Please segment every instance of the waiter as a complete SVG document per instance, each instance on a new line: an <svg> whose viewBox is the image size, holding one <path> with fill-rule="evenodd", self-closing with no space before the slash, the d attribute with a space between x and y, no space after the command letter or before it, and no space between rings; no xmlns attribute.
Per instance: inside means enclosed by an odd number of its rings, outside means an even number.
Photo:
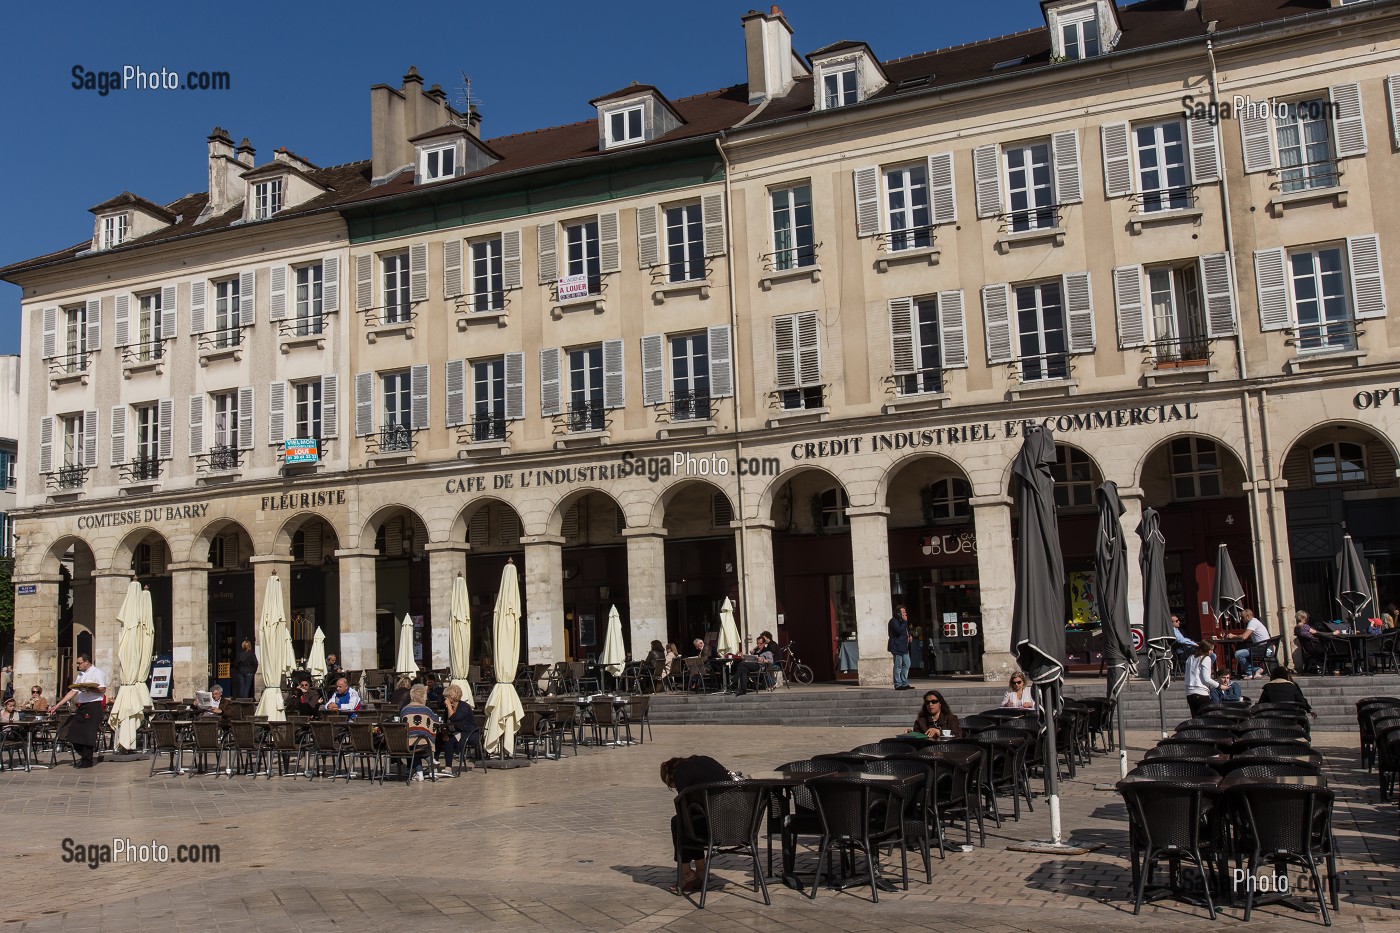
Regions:
<svg viewBox="0 0 1400 933"><path fill-rule="evenodd" d="M67 739L80 758L75 768L91 768L94 763L93 757L97 743L98 731L103 718L103 700L107 684L105 674L92 663L88 655L80 653L76 657L75 665L79 673L78 682L91 689L72 688L49 709L51 714L59 707L64 706L70 698L76 697L77 708L67 724Z"/></svg>

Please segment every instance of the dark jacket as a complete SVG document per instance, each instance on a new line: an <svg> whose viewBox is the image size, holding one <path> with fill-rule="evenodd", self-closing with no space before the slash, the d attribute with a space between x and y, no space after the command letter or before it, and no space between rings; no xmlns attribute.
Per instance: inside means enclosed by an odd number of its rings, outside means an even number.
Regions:
<svg viewBox="0 0 1400 933"><path fill-rule="evenodd" d="M963 738L963 731L957 716L950 713L941 713L937 720L931 720L926 713L920 713L916 719L913 727L914 731L923 733L927 735L937 735L943 730L949 730L954 738Z"/></svg>
<svg viewBox="0 0 1400 933"><path fill-rule="evenodd" d="M1297 684L1285 679L1280 679L1267 682L1262 689L1258 703L1299 703L1309 712L1313 710Z"/></svg>
<svg viewBox="0 0 1400 933"><path fill-rule="evenodd" d="M893 654L910 654L910 630L908 621L895 616L890 619L888 626L888 637L887 650Z"/></svg>
<svg viewBox="0 0 1400 933"><path fill-rule="evenodd" d="M240 649L235 658L233 665L234 672L238 674L254 674L258 669L258 661L255 652L251 650L244 650Z"/></svg>
<svg viewBox="0 0 1400 933"><path fill-rule="evenodd" d="M314 688L310 688L304 696L294 689L292 693L288 705L288 711L300 715L316 716L324 702L319 692Z"/></svg>
<svg viewBox="0 0 1400 933"><path fill-rule="evenodd" d="M678 763L673 774L674 787L678 794L690 787L702 784L726 781L730 779L729 771L716 760L708 756L691 756Z"/></svg>
<svg viewBox="0 0 1400 933"><path fill-rule="evenodd" d="M474 735L479 736L479 729L476 722L473 709L463 700L457 704L456 711L445 718L451 732L461 734L463 743L470 744Z"/></svg>

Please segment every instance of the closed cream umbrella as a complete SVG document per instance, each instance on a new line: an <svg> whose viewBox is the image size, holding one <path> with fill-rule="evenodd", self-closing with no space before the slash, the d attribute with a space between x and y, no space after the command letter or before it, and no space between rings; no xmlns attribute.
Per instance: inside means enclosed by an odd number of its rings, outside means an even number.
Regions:
<svg viewBox="0 0 1400 933"><path fill-rule="evenodd" d="M413 622L407 612L400 623L397 644L395 670L397 674L413 677L418 674L418 666L414 658L413 643Z"/></svg>
<svg viewBox="0 0 1400 933"><path fill-rule="evenodd" d="M493 662L496 680L485 707L484 747L488 754L498 748L503 756L513 756L514 739L524 712L513 683L519 657L519 633L520 599L517 569L511 559L504 568L493 617Z"/></svg>
<svg viewBox="0 0 1400 933"><path fill-rule="evenodd" d="M471 648L471 625L467 584L464 576L459 572L454 580L450 604L449 633L449 665L452 682L462 690L463 699L470 705L474 706L473 690L469 681Z"/></svg>
<svg viewBox="0 0 1400 933"><path fill-rule="evenodd" d="M275 572L269 579L265 590L263 606L257 629L259 648L259 668L264 678L264 689L255 712L255 716L265 716L270 721L286 721L281 684L282 675L291 671L294 661L288 624L282 605L282 584Z"/></svg>
<svg viewBox="0 0 1400 933"><path fill-rule="evenodd" d="M328 668L324 644L325 636L321 627L316 628L313 638L313 642L307 664L307 669L314 678L321 679L328 673Z"/></svg>
<svg viewBox="0 0 1400 933"><path fill-rule="evenodd" d="M134 749L138 729L151 702L145 679L149 674L151 652L153 645L153 630L149 591L143 591L139 583L133 579L129 584L123 603L115 618L121 625L118 649L119 678L120 688L109 716L109 721L116 731L116 744L119 749ZM143 625L143 602L145 607Z"/></svg>
<svg viewBox="0 0 1400 933"><path fill-rule="evenodd" d="M717 650L718 655L722 658L732 654L742 654L742 647L729 598L725 597L720 610L720 629Z"/></svg>
<svg viewBox="0 0 1400 933"><path fill-rule="evenodd" d="M615 605L610 607L608 625L603 649L600 659L600 665L615 679L620 677L625 667L625 655L620 617Z"/></svg>

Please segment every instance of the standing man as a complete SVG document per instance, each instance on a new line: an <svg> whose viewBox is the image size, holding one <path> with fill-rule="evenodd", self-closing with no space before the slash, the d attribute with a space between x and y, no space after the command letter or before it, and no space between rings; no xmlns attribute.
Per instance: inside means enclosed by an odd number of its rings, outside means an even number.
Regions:
<svg viewBox="0 0 1400 933"><path fill-rule="evenodd" d="M910 653L912 640L906 609L903 605L896 607L894 615L888 623L888 650L893 656L893 669L894 689L898 690L913 689L908 682L908 674L910 667Z"/></svg>
<svg viewBox="0 0 1400 933"><path fill-rule="evenodd" d="M103 718L103 700L107 684L105 674L93 664L87 654L79 653L76 658L75 665L79 673L78 682L83 688L71 688L54 706L51 711L66 704L68 700L76 697L76 709L66 726L66 738L81 758L75 768L91 768L94 763L93 757L97 743L98 730Z"/></svg>

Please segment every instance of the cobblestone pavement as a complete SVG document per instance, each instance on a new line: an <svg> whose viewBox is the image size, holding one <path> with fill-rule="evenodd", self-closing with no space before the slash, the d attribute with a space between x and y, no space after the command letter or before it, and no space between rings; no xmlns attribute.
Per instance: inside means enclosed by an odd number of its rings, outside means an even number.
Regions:
<svg viewBox="0 0 1400 933"><path fill-rule="evenodd" d="M774 883L772 907L764 907L736 857L718 860L719 885L701 912L664 889L673 878L667 825L672 796L657 780L657 764L674 754L709 753L734 769L756 774L783 762L882 738L887 730L688 726L662 728L643 746L587 750L561 761L411 786L322 780L147 776L147 764L106 762L93 769L0 774L0 917L6 930L169 930L308 931L388 928L496 930L683 931L718 929L829 931L1104 931L1135 927L1159 929L1205 915L1204 910L1164 900L1131 917L1123 807L1117 795L1094 788L1117 777L1117 759L1103 754L1062 787L1064 824L1073 842L1103 845L1088 855L1058 858L1008 851L1008 844L1049 834L1044 805L999 829L989 824L987 846L934 861L934 884L912 870L910 891L884 894L872 905L865 889L819 893L815 902ZM1356 769L1356 736L1319 734L1313 742L1328 755L1332 783L1339 795L1337 818L1344 886L1338 930L1400 930L1400 875L1396 806L1379 802L1374 777ZM107 864L95 869L62 862L64 837L85 844L129 838L134 842L219 844L219 865ZM1321 926L1317 918L1269 906L1253 921L1264 928ZM1133 761L1155 736L1130 735ZM1237 923L1242 911L1227 907L1224 922Z"/></svg>

